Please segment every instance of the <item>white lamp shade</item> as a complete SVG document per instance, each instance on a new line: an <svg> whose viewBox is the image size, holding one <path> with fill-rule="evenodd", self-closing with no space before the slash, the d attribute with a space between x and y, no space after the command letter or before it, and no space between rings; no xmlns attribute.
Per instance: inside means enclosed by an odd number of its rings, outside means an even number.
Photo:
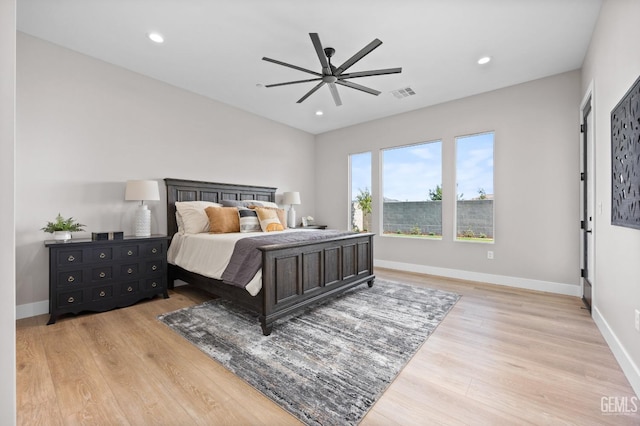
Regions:
<svg viewBox="0 0 640 426"><path fill-rule="evenodd" d="M301 204L300 196L300 192L284 192L283 197L283 204L293 205L297 205Z"/></svg>
<svg viewBox="0 0 640 426"><path fill-rule="evenodd" d="M158 182L151 180L131 180L126 182L125 196L125 200L135 200L139 201L152 200L160 200L159 193Z"/></svg>

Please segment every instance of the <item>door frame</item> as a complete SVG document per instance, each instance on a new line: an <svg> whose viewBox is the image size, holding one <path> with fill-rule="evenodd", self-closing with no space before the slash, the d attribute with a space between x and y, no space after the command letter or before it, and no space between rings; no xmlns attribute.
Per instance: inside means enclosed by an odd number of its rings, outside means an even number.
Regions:
<svg viewBox="0 0 640 426"><path fill-rule="evenodd" d="M587 89L580 106L580 123L581 127L580 138L580 166L581 174L580 197L580 218L581 222L580 233L581 281L582 298L587 308L591 311L594 305L596 290L595 280L596 258L596 216L600 211L596 212L595 155L595 109L593 81L591 81ZM591 128L585 128L585 119L587 115L591 115ZM585 285L589 286L589 301L585 296ZM592 221L588 217L589 207L591 207ZM587 244L590 237L591 245ZM586 154L591 152L591 158ZM591 138L587 138L590 133Z"/></svg>

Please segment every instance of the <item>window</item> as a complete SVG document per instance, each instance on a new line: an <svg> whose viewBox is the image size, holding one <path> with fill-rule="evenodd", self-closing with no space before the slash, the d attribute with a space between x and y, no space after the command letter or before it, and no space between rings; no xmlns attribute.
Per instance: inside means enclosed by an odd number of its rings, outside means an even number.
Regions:
<svg viewBox="0 0 640 426"><path fill-rule="evenodd" d="M371 152L350 155L350 177L351 181L350 192L350 204L351 230L358 232L365 232L371 230L371 214L372 210L371 185Z"/></svg>
<svg viewBox="0 0 640 426"><path fill-rule="evenodd" d="M494 242L494 191L493 186L494 178L493 167L494 133L490 132L458 137L456 139L456 187L457 191L456 212L456 240L463 241Z"/></svg>
<svg viewBox="0 0 640 426"><path fill-rule="evenodd" d="M442 239L442 141L433 141L425 143L402 147L386 149L382 151L383 165L383 234L391 236L417 237Z"/></svg>

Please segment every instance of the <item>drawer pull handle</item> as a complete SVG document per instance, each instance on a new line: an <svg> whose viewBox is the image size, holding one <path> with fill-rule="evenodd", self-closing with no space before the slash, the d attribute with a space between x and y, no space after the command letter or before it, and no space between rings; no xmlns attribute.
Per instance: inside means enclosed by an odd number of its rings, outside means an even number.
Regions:
<svg viewBox="0 0 640 426"><path fill-rule="evenodd" d="M155 248L154 248L151 250L153 254L156 254L158 250Z"/></svg>
<svg viewBox="0 0 640 426"><path fill-rule="evenodd" d="M157 265L153 265L151 269L154 271L157 270Z"/></svg>
<svg viewBox="0 0 640 426"><path fill-rule="evenodd" d="M155 282L153 282L151 286L152 288L156 288L157 287L157 283Z"/></svg>
<svg viewBox="0 0 640 426"><path fill-rule="evenodd" d="M76 300L72 297L69 297L68 299L68 303L72 303Z"/></svg>
<svg viewBox="0 0 640 426"><path fill-rule="evenodd" d="M103 259L106 258L106 254L103 252L101 252L99 256L101 258L99 259Z"/></svg>
<svg viewBox="0 0 640 426"><path fill-rule="evenodd" d="M132 256L133 255L133 251L132 250L128 250L127 254L128 256Z"/></svg>
<svg viewBox="0 0 640 426"><path fill-rule="evenodd" d="M105 291L101 291L99 294L100 297L104 297L106 295Z"/></svg>
<svg viewBox="0 0 640 426"><path fill-rule="evenodd" d="M70 282L70 283L74 281L75 280L74 276L69 276L68 278L68 282Z"/></svg>
<svg viewBox="0 0 640 426"><path fill-rule="evenodd" d="M72 255L69 255L68 260L69 262L73 262L75 259L76 258Z"/></svg>
<svg viewBox="0 0 640 426"><path fill-rule="evenodd" d="M133 289L130 285L127 289L128 292L132 292L133 290Z"/></svg>
<svg viewBox="0 0 640 426"><path fill-rule="evenodd" d="M104 278L106 276L105 272L100 272L99 276L100 278Z"/></svg>
<svg viewBox="0 0 640 426"><path fill-rule="evenodd" d="M132 268L128 268L127 273L129 274L133 273L133 272Z"/></svg>

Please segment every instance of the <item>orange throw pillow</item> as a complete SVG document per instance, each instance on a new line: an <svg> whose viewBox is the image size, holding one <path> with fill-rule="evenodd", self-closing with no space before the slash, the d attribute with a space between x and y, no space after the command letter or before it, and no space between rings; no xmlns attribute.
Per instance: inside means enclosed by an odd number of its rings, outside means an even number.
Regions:
<svg viewBox="0 0 640 426"><path fill-rule="evenodd" d="M240 228L238 210L236 207L207 207L205 211L209 220L209 233L225 233L240 232Z"/></svg>

